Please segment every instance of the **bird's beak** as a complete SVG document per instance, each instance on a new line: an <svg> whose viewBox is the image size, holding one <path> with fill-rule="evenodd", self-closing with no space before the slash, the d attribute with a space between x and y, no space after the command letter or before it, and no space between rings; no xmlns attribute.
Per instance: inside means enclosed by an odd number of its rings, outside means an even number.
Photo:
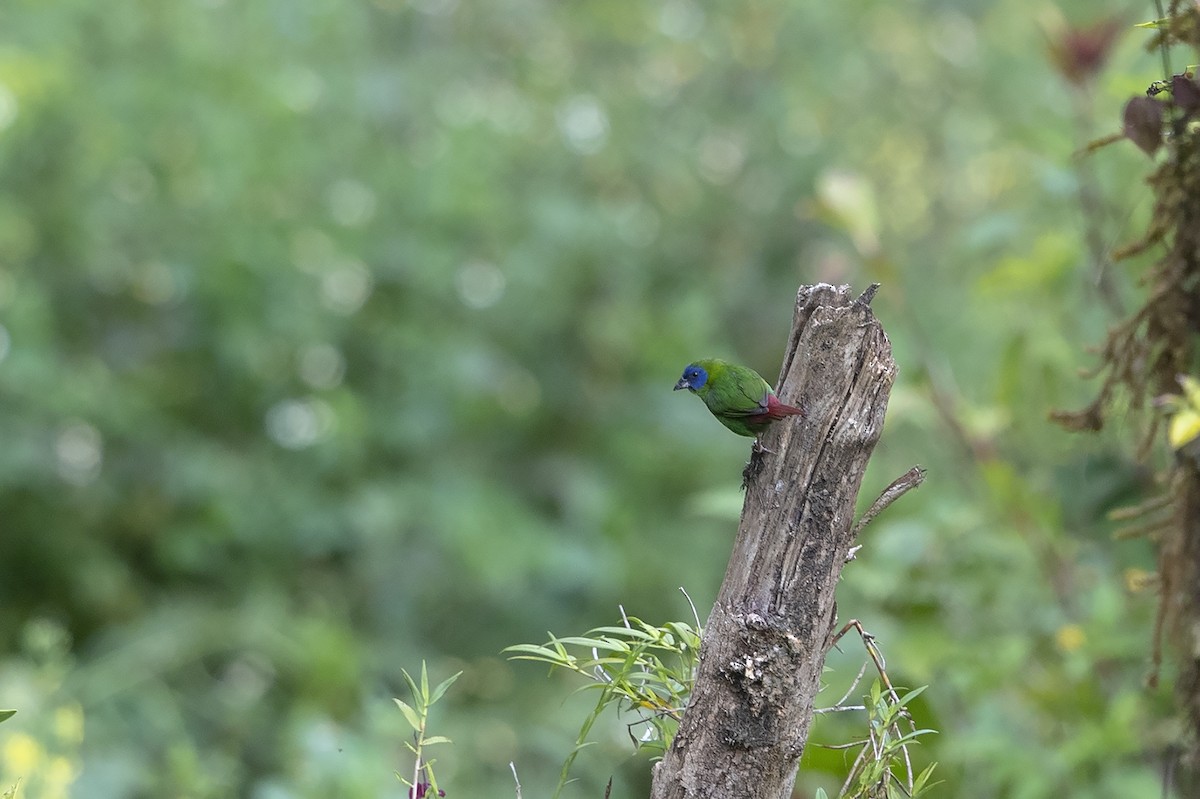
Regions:
<svg viewBox="0 0 1200 799"><path fill-rule="evenodd" d="M678 390L689 388L688 382L685 378L681 378L675 385L673 390L677 391Z"/></svg>

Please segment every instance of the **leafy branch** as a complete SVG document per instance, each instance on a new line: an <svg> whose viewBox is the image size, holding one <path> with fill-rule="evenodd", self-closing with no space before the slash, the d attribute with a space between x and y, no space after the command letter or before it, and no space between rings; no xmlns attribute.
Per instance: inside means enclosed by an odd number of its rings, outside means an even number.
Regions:
<svg viewBox="0 0 1200 799"><path fill-rule="evenodd" d="M918 774L914 771L907 747L922 736L937 733L931 729L918 729L908 709L909 704L926 690L926 685L899 695L887 673L885 661L873 635L866 631L858 620L851 620L834 636L833 646L852 629L857 631L878 676L873 682L862 706L845 704L865 675L868 663L864 664L841 699L832 706L816 710L817 714L852 711L866 711L868 723L867 738L840 745L824 745L831 749L860 749L839 792L841 799L872 799L897 796L917 797L933 786L928 782L937 764L931 764ZM818 799L824 799L824 791L818 791Z"/></svg>
<svg viewBox="0 0 1200 799"><path fill-rule="evenodd" d="M434 796L445 796L444 791L439 790L433 767L434 761L425 759L425 748L436 744L451 743L450 739L444 736L431 736L427 734L427 725L430 708L441 698L463 672L459 671L430 690L426 665L423 660L419 685L405 669L401 671L410 691L412 705L397 698L393 699L413 731L414 740L405 744L415 757L411 781L397 772L396 777L409 787L409 799L422 799L428 794Z"/></svg>
<svg viewBox="0 0 1200 799"><path fill-rule="evenodd" d="M599 690L597 703L582 724L574 746L564 762L553 797L557 799L568 782L570 770L580 751L589 745L590 730L606 709L614 705L618 712L633 711L639 719L627 725L636 750L666 751L670 746L692 690L702 634L700 623L669 622L659 627L625 614L622 608L622 626L597 627L583 636L558 637L550 633L546 645L520 644L505 648L513 660L531 660L571 671L590 680L581 690ZM907 707L927 688L923 687L900 694L887 674L885 660L873 637L857 620L850 621L833 638L833 646L852 629L857 631L878 674L862 705L846 704L864 676L869 662L865 662L847 691L835 705L817 710L816 714L865 710L869 727L865 739L826 748L860 750L838 795L844 799L873 799L880 796L919 796L928 790L935 763L916 774L907 748L919 738L937 731L917 728ZM646 726L642 735L634 735L634 727Z"/></svg>
<svg viewBox="0 0 1200 799"><path fill-rule="evenodd" d="M632 710L639 718L627 726L636 750L651 749L660 753L670 746L693 684L702 631L699 623L669 622L660 627L628 615L622 610L622 626L606 626L593 629L584 636L551 637L545 645L519 644L504 649L515 660L532 660L574 672L590 680L581 690L599 690L598 702L582 724L574 747L564 762L554 797L558 797L568 781L570 769L579 752L589 744L587 740L593 725L608 707L615 706L618 712ZM634 728L642 725L646 727L640 735L634 735ZM583 649L581 656L571 650Z"/></svg>
<svg viewBox="0 0 1200 799"><path fill-rule="evenodd" d="M1146 46L1160 54L1162 72L1144 94L1129 99L1123 113L1123 134L1157 163L1146 181L1154 195L1154 206L1143 236L1112 253L1117 261L1153 251L1157 256L1139 278L1145 294L1141 307L1111 328L1099 352L1099 362L1089 375L1102 379L1094 400L1080 411L1052 413L1052 419L1072 430L1098 431L1113 413L1137 413L1152 404L1169 413L1136 416L1140 439L1135 448L1138 459L1146 460L1156 446L1164 417L1170 417L1167 442L1175 455L1164 469L1161 494L1134 507L1118 509L1112 517L1129 524L1117 531L1117 537L1144 537L1156 543L1158 603L1152 635L1149 684L1157 683L1164 640L1174 638L1180 662L1177 698L1185 722L1180 759L1194 786L1200 783L1200 661L1196 656L1200 613L1195 587L1200 580L1200 466L1195 459L1188 382L1183 383L1184 396L1173 396L1180 386L1180 376L1194 373L1200 349L1200 203L1200 85L1191 66L1176 74L1170 66L1169 48L1180 44L1200 53L1200 8L1193 2L1156 0L1157 19L1139 26L1153 32Z"/></svg>

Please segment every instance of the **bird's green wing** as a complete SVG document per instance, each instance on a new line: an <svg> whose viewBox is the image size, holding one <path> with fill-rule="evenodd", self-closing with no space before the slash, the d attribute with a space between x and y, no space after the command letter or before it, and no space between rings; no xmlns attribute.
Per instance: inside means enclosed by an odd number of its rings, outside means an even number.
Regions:
<svg viewBox="0 0 1200 799"><path fill-rule="evenodd" d="M766 408L768 396L771 392L771 388L764 379L750 368L729 364L706 398L706 403L714 413L737 417L761 414Z"/></svg>

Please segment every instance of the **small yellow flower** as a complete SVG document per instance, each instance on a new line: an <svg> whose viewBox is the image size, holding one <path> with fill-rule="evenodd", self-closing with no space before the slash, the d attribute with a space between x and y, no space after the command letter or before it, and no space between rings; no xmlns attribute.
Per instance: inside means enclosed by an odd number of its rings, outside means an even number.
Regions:
<svg viewBox="0 0 1200 799"><path fill-rule="evenodd" d="M1131 567L1126 569L1123 574L1126 589L1131 593L1137 593L1154 586L1157 582L1157 573Z"/></svg>
<svg viewBox="0 0 1200 799"><path fill-rule="evenodd" d="M13 734L5 741L1 752L4 762L6 771L15 775L28 775L36 769L45 754L44 750L40 743L30 735L19 732Z"/></svg>
<svg viewBox="0 0 1200 799"><path fill-rule="evenodd" d="M1179 411L1172 416L1168 429L1168 440L1173 449L1181 449L1200 435L1200 414L1190 408L1186 408Z"/></svg>
<svg viewBox="0 0 1200 799"><path fill-rule="evenodd" d="M1200 381L1182 374L1178 379L1182 390L1182 395L1165 395L1155 402L1171 416L1168 426L1168 442L1173 449L1181 450L1200 436Z"/></svg>
<svg viewBox="0 0 1200 799"><path fill-rule="evenodd" d="M1080 649L1086 641L1086 635L1082 627L1076 624L1066 624L1059 628L1055 635L1056 643L1060 650L1067 652L1074 652Z"/></svg>

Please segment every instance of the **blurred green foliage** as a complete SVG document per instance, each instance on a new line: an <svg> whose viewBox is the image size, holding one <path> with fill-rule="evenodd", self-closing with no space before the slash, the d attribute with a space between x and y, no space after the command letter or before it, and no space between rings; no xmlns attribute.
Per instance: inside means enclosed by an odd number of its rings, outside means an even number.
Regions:
<svg viewBox="0 0 1200 799"><path fill-rule="evenodd" d="M1088 23L1103 10L1083 0L1057 7L1034 0L723 4L436 0L7 2L0 6L0 704L21 711L0 728L0 787L21 778L24 795L82 797L402 797L408 730L390 698L403 695L401 668L465 673L439 705L439 784L453 797L511 795L514 760L527 797L547 796L591 699L568 698L570 683L498 657L502 647L609 622L618 605L657 624L691 615L677 588L710 607L730 549L745 445L669 388L691 358L728 355L774 377L800 282L884 283L876 302L902 371L864 494L921 462L930 480L870 526L838 603L879 637L897 685L930 685L913 706L944 797L1154 796L1163 746L1170 741L1165 692L1142 688L1153 601L1125 587L1153 563L1145 542L1110 542L1105 511L1146 491L1150 472L1129 462L1121 430L1082 440L1047 425L1046 412L1088 396L1076 373L1109 317L1096 298L1076 194L1086 168L1106 202L1097 212L1111 246L1135 232L1149 208L1139 181L1149 162L1122 144L1081 163L1071 156L1090 136L1115 130L1122 101L1160 75L1132 30L1099 80L1080 90L1055 75L1045 45L1068 20ZM610 718L575 764L574 795L645 795L650 765L633 757L622 721ZM796 795L836 790L850 765L840 752L807 750ZM833 655L832 695L854 677L859 654ZM845 742L856 732L822 717L813 741Z"/></svg>

